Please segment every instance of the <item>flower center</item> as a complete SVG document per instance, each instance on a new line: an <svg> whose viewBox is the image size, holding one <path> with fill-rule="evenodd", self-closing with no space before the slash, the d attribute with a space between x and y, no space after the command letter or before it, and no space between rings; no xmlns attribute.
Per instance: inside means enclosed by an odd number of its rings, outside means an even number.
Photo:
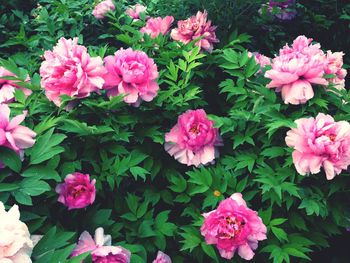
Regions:
<svg viewBox="0 0 350 263"><path fill-rule="evenodd" d="M80 196L83 191L84 193L85 189L84 188L81 188L77 189L73 189L72 192L73 197L76 198Z"/></svg>
<svg viewBox="0 0 350 263"><path fill-rule="evenodd" d="M336 135L332 134L328 136L331 141L334 142L336 138Z"/></svg>
<svg viewBox="0 0 350 263"><path fill-rule="evenodd" d="M224 239L232 239L239 235L243 228L245 224L245 222L243 219L237 218L233 216L225 216L227 217L222 217L223 220L220 223L220 228L217 235L217 238Z"/></svg>
<svg viewBox="0 0 350 263"><path fill-rule="evenodd" d="M200 132L199 126L197 125L195 125L191 127L189 131L190 132L196 135L198 135Z"/></svg>

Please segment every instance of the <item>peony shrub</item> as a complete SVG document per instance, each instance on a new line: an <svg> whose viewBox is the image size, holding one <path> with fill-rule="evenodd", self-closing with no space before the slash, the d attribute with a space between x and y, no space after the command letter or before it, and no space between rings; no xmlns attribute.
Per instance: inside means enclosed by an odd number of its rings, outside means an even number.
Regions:
<svg viewBox="0 0 350 263"><path fill-rule="evenodd" d="M162 1L78 1L37 0L36 5L12 12L18 19L6 14L2 19L8 27L0 37L5 39L0 52L0 263L55 262L167 263L194 262L305 262L317 259L317 253L323 253L325 261L330 255L341 262L343 254L334 255L323 248L342 246L333 238L347 238L350 225L350 212L348 204L350 152L350 94L347 88L347 50L335 49L324 43L323 37L303 31L279 41L277 34L273 44L269 35L238 33L228 20L224 27L214 8L192 10L181 15L171 11L173 1L169 1L169 8L161 8ZM297 19L303 11L298 1L268 1L272 16L268 23L301 23ZM253 3L254 9L247 30L252 26L261 26L261 0ZM243 13L237 15L237 27L245 21L246 3L236 5ZM9 30L18 25L16 36ZM265 36L268 45L259 44ZM211 3L219 8L222 3ZM5 5L0 10L11 8Z"/></svg>

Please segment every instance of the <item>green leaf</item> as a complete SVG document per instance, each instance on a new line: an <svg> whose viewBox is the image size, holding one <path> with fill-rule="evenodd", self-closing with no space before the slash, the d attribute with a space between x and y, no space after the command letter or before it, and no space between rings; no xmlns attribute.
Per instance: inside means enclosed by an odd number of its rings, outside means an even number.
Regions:
<svg viewBox="0 0 350 263"><path fill-rule="evenodd" d="M61 177L59 175L55 170L45 166L39 165L35 165L37 166L32 166L20 174L24 177L33 178L40 180L41 179L45 179L47 180L52 179L56 181L56 182L60 182L61 181Z"/></svg>
<svg viewBox="0 0 350 263"><path fill-rule="evenodd" d="M0 161L2 162L12 170L19 173L22 167L22 163L17 153L11 149L4 147L0 146Z"/></svg>
<svg viewBox="0 0 350 263"><path fill-rule="evenodd" d="M25 178L20 184L20 191L30 196L37 196L43 193L51 190L50 185L47 183L43 181L39 180L35 178Z"/></svg>

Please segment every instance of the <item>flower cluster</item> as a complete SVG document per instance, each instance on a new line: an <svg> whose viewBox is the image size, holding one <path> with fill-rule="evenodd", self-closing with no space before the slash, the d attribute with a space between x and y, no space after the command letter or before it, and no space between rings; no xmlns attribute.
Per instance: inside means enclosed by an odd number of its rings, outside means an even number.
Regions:
<svg viewBox="0 0 350 263"><path fill-rule="evenodd" d="M336 77L331 81L336 84L343 86L343 81L347 72L341 68L342 64L342 53L334 53L328 52L328 56L322 51L319 44L311 44L312 39L301 36L295 39L291 47L287 45L281 49L278 56L272 60L272 69L265 72L265 77L272 80L268 85L269 88L276 88L276 91L280 91L283 99L286 104L304 104L314 96L312 85L317 84L325 86L329 84L324 74L333 73Z"/></svg>
<svg viewBox="0 0 350 263"><path fill-rule="evenodd" d="M295 8L295 0L291 0L277 1L270 0L267 4L264 4L260 10L261 13L262 9L266 10L268 14L274 14L275 17L281 20L291 20L295 18L297 14L297 12Z"/></svg>

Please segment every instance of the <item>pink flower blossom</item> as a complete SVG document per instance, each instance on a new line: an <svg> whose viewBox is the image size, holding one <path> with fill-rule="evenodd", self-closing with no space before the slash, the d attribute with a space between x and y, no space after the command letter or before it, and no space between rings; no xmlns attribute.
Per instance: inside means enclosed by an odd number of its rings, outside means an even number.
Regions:
<svg viewBox="0 0 350 263"><path fill-rule="evenodd" d="M179 116L177 124L172 128L170 132L165 135L165 150L178 161L183 164L198 166L201 164L205 165L213 161L217 155L215 147L221 145L221 140L218 133L218 129L214 127L214 122L208 119L206 113L202 108L197 110L189 110Z"/></svg>
<svg viewBox="0 0 350 263"><path fill-rule="evenodd" d="M328 79L329 82L334 84L334 86L338 89L343 89L345 86L345 78L347 74L346 70L342 68L343 66L343 59L344 53L342 52L336 52L332 53L331 51L327 51L327 64L325 69L325 73L328 74L332 74L336 76L332 79Z"/></svg>
<svg viewBox="0 0 350 263"><path fill-rule="evenodd" d="M112 0L106 0L96 5L92 13L95 17L97 19L103 19L108 12L115 10L115 6Z"/></svg>
<svg viewBox="0 0 350 263"><path fill-rule="evenodd" d="M324 69L327 62L324 54L319 44L312 45L311 43L312 39L308 39L304 36L300 36L294 40L292 47L286 46L280 50L279 56L273 59L271 70L266 71L265 77L272 80L267 87L272 88L276 88L276 91L281 91L283 100L287 104L305 104L309 99L313 98L314 94L312 84L328 85L327 79L322 78L325 72Z"/></svg>
<svg viewBox="0 0 350 263"><path fill-rule="evenodd" d="M140 4L136 4L136 5L128 9L127 9L125 13L129 16L133 18L135 20L139 20L140 18L140 13L144 13L145 12L147 8L144 6Z"/></svg>
<svg viewBox="0 0 350 263"><path fill-rule="evenodd" d="M18 115L10 120L10 108L5 104L0 104L0 145L11 149L15 151L19 154L23 150L29 148L33 146L35 142L34 137L37 135L32 130L24 126L19 125L25 118L28 112L24 111L23 114Z"/></svg>
<svg viewBox="0 0 350 263"><path fill-rule="evenodd" d="M145 26L142 28L141 28L140 32L150 35L151 38L156 38L159 34L166 35L169 31L172 24L174 20L174 17L170 16L166 16L165 18L158 17L154 18L149 18L147 21L146 26Z"/></svg>
<svg viewBox="0 0 350 263"><path fill-rule="evenodd" d="M116 52L114 56L108 56L104 59L106 68L108 72L105 76L105 82L104 89L106 89L109 96L115 96L119 94L125 94L124 101L135 106L139 106L142 100L147 101L152 101L157 94L159 87L156 81L158 77L158 72L157 67L153 60L147 56L147 54L141 51L135 51L130 48L124 50L123 48Z"/></svg>
<svg viewBox="0 0 350 263"><path fill-rule="evenodd" d="M93 203L95 199L96 193L95 184L96 180L95 179L90 182L90 177L88 174L84 174L77 172L67 175L63 183L56 186L56 191L59 195L58 201L67 206L69 210L73 209L77 209L84 208Z"/></svg>
<svg viewBox="0 0 350 263"><path fill-rule="evenodd" d="M182 20L178 21L178 28L171 30L171 36L174 40L179 41L185 44L187 44L194 40L199 40L194 44L204 50L211 52L213 49L213 43L216 43L220 41L216 37L215 31L216 27L211 25L211 20L207 21L207 11L202 12L198 11L196 15L191 17L186 20Z"/></svg>
<svg viewBox="0 0 350 263"><path fill-rule="evenodd" d="M30 263L32 262L30 258L32 251L33 247L33 243L30 238L30 234L27 226L20 219L20 213L17 205L14 205L10 210L6 212L4 205L0 200L0 263Z"/></svg>
<svg viewBox="0 0 350 263"><path fill-rule="evenodd" d="M295 150L292 155L294 164L299 174L304 175L309 173L316 174L320 172L320 168L323 167L325 171L328 180L334 179L335 175L340 174L342 170L346 170L350 163L350 125L348 122L344 121L335 122L332 116L319 113L316 118L302 118L295 121L297 128L294 128L287 132L287 135L285 139L287 145Z"/></svg>
<svg viewBox="0 0 350 263"><path fill-rule="evenodd" d="M2 79L2 77L17 77L16 75L11 72L0 66L0 103L7 103L11 102L15 99L14 96L15 90L18 89L22 90L26 97L30 96L32 92L32 91L26 88L20 87L17 83L19 82L15 80L10 80ZM30 81L29 76L28 76L25 81L28 82Z"/></svg>
<svg viewBox="0 0 350 263"><path fill-rule="evenodd" d="M111 246L111 235L104 235L104 231L103 228L96 229L94 239L91 236L86 230L81 235L77 244L72 253L73 257L77 256L86 252L91 252L93 261L95 263L129 263L130 261L131 253L126 249L122 247L118 246Z"/></svg>
<svg viewBox="0 0 350 263"><path fill-rule="evenodd" d="M220 203L217 209L203 215L205 217L204 222L201 228L201 233L205 238L206 244L214 244L218 249L220 254L223 258L230 259L233 257L236 251L243 258L250 261L254 255L254 251L258 246L258 241L266 239L266 234L267 230L261 219L256 212L248 208L243 198L241 193L234 193L231 197L224 200Z"/></svg>
<svg viewBox="0 0 350 263"><path fill-rule="evenodd" d="M253 52L248 52L248 57L250 57L254 56L254 58L257 64L261 66L260 67L261 69L256 73L260 74L261 73L263 68L268 65L271 65L271 58L268 57L264 55L257 52L251 53Z"/></svg>
<svg viewBox="0 0 350 263"><path fill-rule="evenodd" d="M103 76L106 72L103 66L103 60L99 57L91 57L87 52L86 47L77 44L79 38L69 39L61 38L53 49L53 51L46 51L44 54L45 61L42 62L40 70L40 74L42 78L41 85L45 90L47 98L58 106L60 106L61 102L60 95L66 95L72 97L81 98L89 96L91 92L95 92L102 88L104 81Z"/></svg>
<svg viewBox="0 0 350 263"><path fill-rule="evenodd" d="M158 251L158 253L156 259L151 263L172 263L172 262L169 256L162 252L163 251Z"/></svg>

